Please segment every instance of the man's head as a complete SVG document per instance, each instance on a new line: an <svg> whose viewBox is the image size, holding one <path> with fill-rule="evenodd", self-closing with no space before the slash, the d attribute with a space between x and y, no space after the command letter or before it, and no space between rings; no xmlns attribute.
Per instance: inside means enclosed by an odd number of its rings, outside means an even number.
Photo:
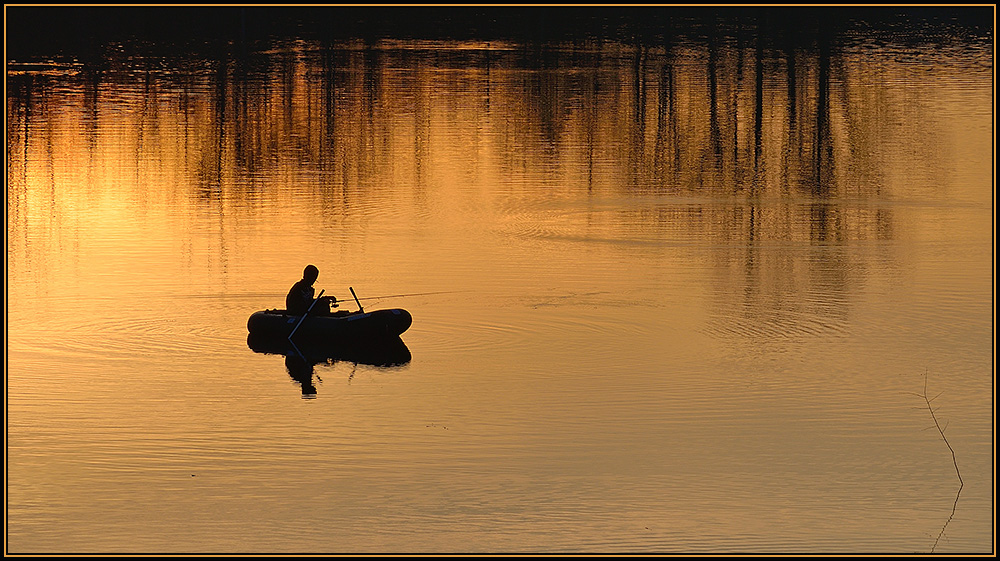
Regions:
<svg viewBox="0 0 1000 561"><path fill-rule="evenodd" d="M303 272L303 279L307 281L310 285L314 283L317 278L319 273L318 268L311 264L306 266Z"/></svg>

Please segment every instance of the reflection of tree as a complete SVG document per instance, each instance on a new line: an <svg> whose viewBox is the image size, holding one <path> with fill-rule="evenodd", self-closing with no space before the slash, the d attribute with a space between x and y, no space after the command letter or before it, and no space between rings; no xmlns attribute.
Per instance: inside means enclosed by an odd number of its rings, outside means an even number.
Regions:
<svg viewBox="0 0 1000 561"><path fill-rule="evenodd" d="M373 35L363 39L273 39L257 50L227 47L173 58L133 57L110 49L105 58L89 57L85 71L51 78L28 74L8 77L8 178L16 180L8 215L23 220L23 186L27 184L29 144L45 149L49 163L64 158L47 122L56 106L70 133L81 133L86 172L101 164L102 134L125 146L119 175L142 181L169 170L179 176L169 181L218 221L219 253L227 248L226 231L234 209L259 209L262 201L285 187L306 195L326 223L348 213L376 212L366 200L381 196L409 196L413 204L432 205L428 187L486 175L499 192L512 184L570 190L585 187L596 196L688 195L699 202L629 216L636 228L655 236L704 236L713 241L751 243L753 253L772 242L795 242L818 247L892 238L896 229L892 209L868 203L886 197L885 155L878 145L898 97L882 78L889 71L847 47L835 29L778 18L712 19L704 26L658 28L657 33L546 43L543 38L523 42L387 41ZM796 274L758 254L730 256L743 267L744 277ZM845 270L864 274L859 264L843 263ZM918 148L929 153L935 146L923 139ZM471 160L476 169L458 168Z"/></svg>
<svg viewBox="0 0 1000 561"><path fill-rule="evenodd" d="M817 64L819 75L816 86L817 90L815 137L814 143L815 151L813 166L815 170L815 175L813 187L815 195L824 197L829 195L833 179L832 175L833 159L832 134L830 128L830 115L831 111L829 95L830 87L830 41L825 33L821 33L819 39L819 51Z"/></svg>
<svg viewBox="0 0 1000 561"><path fill-rule="evenodd" d="M710 142L712 153L715 159L717 167L721 167L722 151L719 123L718 92L718 67L719 48L715 25L710 25L707 48L708 52L707 73L709 88L709 104Z"/></svg>
<svg viewBox="0 0 1000 561"><path fill-rule="evenodd" d="M75 85L84 95L86 113L81 116L93 148L102 106L135 103L140 149L151 147L158 129L182 129L188 142L178 168L194 171L204 194L253 195L247 187L291 165L302 172L321 172L327 194L382 183L388 173L426 174L434 154L431 135L445 125L460 137L488 134L497 141L500 173L515 174L522 170L557 170L564 161L587 161L588 185L618 185L614 177L631 177L630 191L783 196L789 188L804 194L826 196L839 192L838 183L851 175L856 197L873 196L883 182L863 174L877 174L877 162L855 165L874 152L869 146L850 154L837 152L877 138L877 126L852 98L865 74L862 61L846 57L834 48L837 37L745 24L730 28L712 24L704 41L671 37L665 44L600 44L605 56L595 56L593 44L526 57L521 50L497 48L455 56L387 47L377 42L334 45L303 41L280 43L266 53L221 53L216 60L190 60L176 72L156 72L152 61L142 73L87 72ZM97 95L105 88L138 78L144 93L112 102ZM177 111L158 111L168 103ZM20 100L36 105L29 94ZM26 89L12 88L15 97Z"/></svg>

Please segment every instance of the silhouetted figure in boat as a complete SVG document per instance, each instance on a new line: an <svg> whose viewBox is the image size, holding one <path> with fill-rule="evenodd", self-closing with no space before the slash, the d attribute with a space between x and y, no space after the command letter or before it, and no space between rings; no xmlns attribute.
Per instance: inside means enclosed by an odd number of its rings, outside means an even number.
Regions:
<svg viewBox="0 0 1000 561"><path fill-rule="evenodd" d="M324 296L318 299L314 298L315 290L313 286L319 274L318 268L310 264L305 267L302 278L293 285L286 297L286 311L293 315L303 315L313 304L314 300L317 301L310 314L319 315L329 315L332 307L337 307L337 299L332 296Z"/></svg>

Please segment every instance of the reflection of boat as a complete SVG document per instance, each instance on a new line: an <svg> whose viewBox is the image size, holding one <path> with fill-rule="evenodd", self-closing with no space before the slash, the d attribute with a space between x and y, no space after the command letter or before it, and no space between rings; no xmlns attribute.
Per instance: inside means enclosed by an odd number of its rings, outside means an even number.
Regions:
<svg viewBox="0 0 1000 561"><path fill-rule="evenodd" d="M411 352L398 336L386 337L365 342L360 341L329 343L319 343L314 340L293 343L286 337L279 337L258 333L249 333L247 343L254 352L266 354L284 355L286 368L290 377L301 386L303 398L313 398L317 395L313 380L315 364L344 361L381 367L402 366L411 360Z"/></svg>
<svg viewBox="0 0 1000 561"><path fill-rule="evenodd" d="M325 344L355 344L359 342L372 344L381 339L397 337L409 328L412 322L412 317L406 310L395 308L368 312L361 311L355 312L342 311L326 315L307 315L299 326L302 316L289 314L284 310L267 310L254 312L248 320L247 327L251 335L284 340L296 329L294 338L296 346L306 342L317 342Z"/></svg>
<svg viewBox="0 0 1000 561"><path fill-rule="evenodd" d="M356 340L319 342L316 338L305 338L300 342L297 334L294 344L285 337L275 336L259 332L251 332L248 336L247 343L249 348L256 352L264 354L277 354L301 360L311 365L329 361L344 361L375 366L394 366L408 363L411 359L411 354L408 348L398 335L364 341Z"/></svg>

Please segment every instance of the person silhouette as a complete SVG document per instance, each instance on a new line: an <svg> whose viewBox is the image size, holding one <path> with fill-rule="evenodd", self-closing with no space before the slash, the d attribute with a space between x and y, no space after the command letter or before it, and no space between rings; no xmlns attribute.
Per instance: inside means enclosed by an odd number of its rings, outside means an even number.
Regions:
<svg viewBox="0 0 1000 561"><path fill-rule="evenodd" d="M313 304L314 300L318 300L311 313L318 315L329 315L331 307L337 307L337 299L332 296L324 296L318 299L314 298L315 290L313 286L319 275L319 269L310 263L304 268L302 278L293 285L286 296L286 312L292 315L303 315Z"/></svg>

